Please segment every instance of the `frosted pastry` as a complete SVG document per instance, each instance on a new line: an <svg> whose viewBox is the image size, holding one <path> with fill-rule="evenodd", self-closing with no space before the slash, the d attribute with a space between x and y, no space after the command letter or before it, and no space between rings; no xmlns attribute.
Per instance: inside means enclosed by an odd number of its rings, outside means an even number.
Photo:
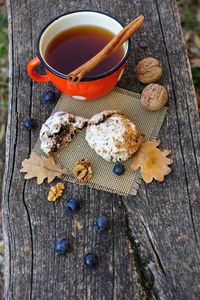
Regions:
<svg viewBox="0 0 200 300"><path fill-rule="evenodd" d="M88 119L85 118L80 116L74 116L74 115L67 112L60 111L55 113L47 119L45 123L42 126L42 127L40 131L41 149L47 154L51 154L55 152L63 145L65 145L71 142L74 136L77 131L82 129L87 125Z"/></svg>
<svg viewBox="0 0 200 300"><path fill-rule="evenodd" d="M87 126L85 138L91 148L95 150L97 154L104 158L106 160L111 162L122 161L127 160L131 155L137 151L141 144L144 139L144 135L141 134L134 123L126 117L124 115L121 111L115 110L107 110L93 116L89 121Z"/></svg>

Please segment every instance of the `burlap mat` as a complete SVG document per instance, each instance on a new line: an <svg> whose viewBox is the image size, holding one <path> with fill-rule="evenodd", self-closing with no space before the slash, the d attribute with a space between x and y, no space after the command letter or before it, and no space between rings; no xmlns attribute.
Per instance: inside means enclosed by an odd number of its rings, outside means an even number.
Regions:
<svg viewBox="0 0 200 300"><path fill-rule="evenodd" d="M141 133L145 134L146 140L155 140L157 137L163 121L166 112L166 108L155 112L150 112L143 108L140 101L140 95L120 88L115 88L112 92L101 98L94 101L82 101L74 100L64 95L61 96L52 113L52 114L57 111L67 111L74 114L89 118L95 114L105 110L121 110L128 118L134 122L139 129ZM72 172L73 167L77 159L88 158L88 160L92 162L93 176L86 184L90 187L122 195L136 195L141 178L140 171L134 172L131 171L131 158L124 162L126 170L124 174L120 176L114 175L113 170L114 163L109 163L99 156L89 146L85 140L85 129L82 131L77 133L73 141L68 145L61 148L54 156L55 162L60 162L62 166ZM40 148L40 141L38 140L33 150L37 155L44 155L44 152ZM77 181L76 178L64 175L63 180L79 184L84 184Z"/></svg>

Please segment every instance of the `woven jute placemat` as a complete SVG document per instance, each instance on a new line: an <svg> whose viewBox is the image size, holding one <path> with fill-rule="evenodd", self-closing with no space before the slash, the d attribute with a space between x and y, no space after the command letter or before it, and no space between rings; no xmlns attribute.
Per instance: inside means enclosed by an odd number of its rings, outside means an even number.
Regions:
<svg viewBox="0 0 200 300"><path fill-rule="evenodd" d="M64 175L62 178L63 180L79 184L86 184L90 187L126 196L129 195L136 195L141 179L140 171L135 172L131 171L131 158L124 162L126 171L123 175L119 176L114 175L113 170L114 163L108 162L96 154L94 150L90 148L85 139L85 129L77 133L73 141L69 144L62 147L59 151L54 154L55 161L61 163L62 167L68 169L72 174L73 167L77 159L86 158L92 162L93 176L87 183L80 183L76 178ZM89 118L95 114L105 110L122 110L126 116L135 123L141 133L145 134L145 140L156 140L167 110L166 107L159 111L151 112L142 107L139 94L116 87L112 92L101 98L93 101L80 101L72 99L64 95L61 96L57 104L52 112L52 114L58 111L66 111L78 115ZM40 141L39 138L33 150L37 155L45 155L40 146Z"/></svg>

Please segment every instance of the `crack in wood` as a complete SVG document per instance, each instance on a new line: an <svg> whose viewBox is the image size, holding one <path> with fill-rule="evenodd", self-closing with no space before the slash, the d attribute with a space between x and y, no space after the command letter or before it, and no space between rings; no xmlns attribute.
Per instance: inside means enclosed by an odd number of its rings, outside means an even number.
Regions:
<svg viewBox="0 0 200 300"><path fill-rule="evenodd" d="M22 199L27 215L30 231L30 235L31 249L31 267L30 274L31 278L30 287L30 291L29 296L30 294L30 299L32 299L32 294L33 278L33 234L32 230L30 214L29 213L28 208L25 201L25 188L27 181L26 179L24 182L22 194Z"/></svg>
<svg viewBox="0 0 200 300"><path fill-rule="evenodd" d="M124 211L125 215L125 228L126 234L131 246L132 251L133 249L133 254L136 267L138 275L139 275L139 279L138 281L141 285L146 295L146 299L154 299L158 300L161 299L158 293L158 289L155 286L155 278L153 272L150 267L149 262L150 264L150 260L145 253L141 244L134 236L131 229L129 224L128 215L124 204L122 200L120 200L121 202L121 206Z"/></svg>
<svg viewBox="0 0 200 300"><path fill-rule="evenodd" d="M156 257L160 268L166 279L167 280L168 280L167 277L164 267L158 254L155 248L154 244L152 240L151 235L149 231L149 229L145 224L143 219L141 215L141 219L142 225L143 225L147 236L150 244L154 253Z"/></svg>

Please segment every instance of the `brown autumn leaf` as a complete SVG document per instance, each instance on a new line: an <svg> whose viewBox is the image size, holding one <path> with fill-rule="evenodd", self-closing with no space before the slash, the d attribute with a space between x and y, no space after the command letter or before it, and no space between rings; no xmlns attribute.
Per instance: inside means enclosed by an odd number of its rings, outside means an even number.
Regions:
<svg viewBox="0 0 200 300"><path fill-rule="evenodd" d="M134 172L135 171L139 169L139 166L141 169L142 177L145 182L148 183L152 182L153 178L158 181L161 182L164 180L164 176L169 174L171 172L171 168L168 167L168 165L172 164L173 162L174 161L166 157L168 155L172 152L168 150L165 150L162 151L156 148L158 147L160 143L156 141L148 141L141 145L141 146L133 158L131 168Z"/></svg>
<svg viewBox="0 0 200 300"><path fill-rule="evenodd" d="M43 183L44 179L48 177L48 183L52 182L55 177L59 177L60 178L63 174L70 175L71 175L67 169L63 169L60 163L55 163L55 162L52 156L45 157L36 155L36 153L32 152L29 159L25 159L22 163L23 168L19 171L22 172L26 172L24 179L30 179L36 177L37 177L37 184L39 184Z"/></svg>

